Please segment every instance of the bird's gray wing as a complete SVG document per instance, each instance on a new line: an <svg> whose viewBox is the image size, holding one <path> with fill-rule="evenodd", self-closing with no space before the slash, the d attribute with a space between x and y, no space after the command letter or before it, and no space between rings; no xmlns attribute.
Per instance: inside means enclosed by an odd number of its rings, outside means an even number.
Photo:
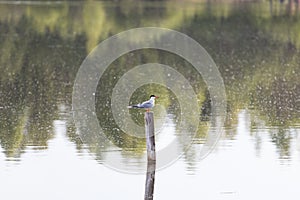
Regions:
<svg viewBox="0 0 300 200"><path fill-rule="evenodd" d="M141 108L151 108L152 106L151 102L147 101L146 101L141 104L140 105Z"/></svg>
<svg viewBox="0 0 300 200"><path fill-rule="evenodd" d="M143 102L139 105L141 105L146 104L151 102L148 100Z"/></svg>

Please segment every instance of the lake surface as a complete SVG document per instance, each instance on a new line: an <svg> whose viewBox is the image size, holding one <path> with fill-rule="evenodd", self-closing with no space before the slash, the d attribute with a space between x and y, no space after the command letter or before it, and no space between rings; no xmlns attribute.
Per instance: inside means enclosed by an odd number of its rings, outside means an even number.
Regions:
<svg viewBox="0 0 300 200"><path fill-rule="evenodd" d="M147 100L152 93L158 96L154 110L157 157L153 199L243 199L299 199L300 170L300 23L299 4L292 2L267 1L251 2L191 2L171 2L167 1L153 2L62 2L51 3L40 1L13 2L0 2L0 177L1 199L125 199L144 199L147 168L146 142L144 136L144 110L128 110L125 106ZM99 78L93 92L88 88L78 95L74 95L79 73L85 59L93 59L99 43L120 32L141 27L157 27L171 29L185 34L199 43L213 60L222 80L226 94L223 104L227 106L224 115L216 115L213 94L208 80L194 68L191 62L173 53L153 48L132 51L120 56L112 62ZM95 103L90 110L74 104L75 99L90 98ZM217 143L205 157L201 153L208 143L210 135L215 135ZM140 45L147 35L132 35L133 41ZM92 74L83 79L87 84L96 79ZM160 38L169 38L169 34L161 34ZM145 79L149 80L148 84L138 84ZM218 123L219 118L224 119L224 123ZM197 98L190 98L192 94Z"/></svg>

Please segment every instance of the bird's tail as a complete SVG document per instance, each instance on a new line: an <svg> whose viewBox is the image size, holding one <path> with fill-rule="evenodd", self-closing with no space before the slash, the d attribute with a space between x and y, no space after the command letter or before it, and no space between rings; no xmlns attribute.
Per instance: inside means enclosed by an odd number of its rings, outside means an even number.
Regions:
<svg viewBox="0 0 300 200"><path fill-rule="evenodd" d="M132 106L127 106L127 108L139 108L139 106L137 105L130 105Z"/></svg>

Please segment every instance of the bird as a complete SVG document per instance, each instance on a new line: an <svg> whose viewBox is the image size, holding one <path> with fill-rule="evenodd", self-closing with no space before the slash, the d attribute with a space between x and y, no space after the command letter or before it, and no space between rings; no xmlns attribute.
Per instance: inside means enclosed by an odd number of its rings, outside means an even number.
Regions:
<svg viewBox="0 0 300 200"><path fill-rule="evenodd" d="M149 100L135 105L131 105L127 107L130 108L143 108L147 110L148 113L151 107L152 109L155 105L155 99L159 97L158 96L152 95L151 95Z"/></svg>

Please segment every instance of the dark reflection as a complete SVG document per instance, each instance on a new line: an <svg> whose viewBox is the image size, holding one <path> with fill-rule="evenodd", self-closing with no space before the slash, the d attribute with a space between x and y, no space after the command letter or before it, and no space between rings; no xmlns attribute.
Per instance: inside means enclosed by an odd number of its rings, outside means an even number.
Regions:
<svg viewBox="0 0 300 200"><path fill-rule="evenodd" d="M299 5L292 0L285 4L273 0L269 2L253 3L219 3L211 2L200 4L178 4L171 2L139 2L132 6L126 3L92 2L65 3L49 5L18 5L0 4L0 144L7 157L19 157L30 145L38 149L45 149L53 135L53 121L59 118L59 105L63 104L68 108L65 112L71 112L71 103L72 87L77 70L88 53L101 41L114 34L127 29L143 26L159 26L174 29L185 33L201 43L213 58L223 76L226 87L228 107L228 117L226 123L226 137L233 140L236 133L237 115L241 109L251 109L251 114L278 131L271 134L272 140L279 150L279 156L290 156L290 143L293 136L289 135L286 127L294 127L299 123L300 115L299 51L300 41ZM122 150L132 152L121 154L128 157L135 156L142 157L145 147L145 141L123 133L114 122L110 109L112 88L122 75L136 65L151 62L162 63L173 67L189 80L199 98L199 104L202 108L197 135L194 143L203 144L210 123L210 99L205 84L190 64L174 55L154 50L145 50L126 54L115 61L106 72L105 78L100 80L96 97L97 115L107 137ZM151 91L163 97L159 103L165 106L176 122L180 108L176 97L167 89L157 85L147 85L134 93L131 99L132 103L141 101L149 96L145 91ZM107 146L97 142L98 138L91 138L87 144L81 144L69 114L68 123L68 137L75 142L79 150L87 146L100 160L104 158L103 153ZM185 153L186 162L192 167L196 150ZM132 111L132 117L138 124L143 125L142 114L138 111ZM260 140L258 136L256 148L260 149Z"/></svg>
<svg viewBox="0 0 300 200"><path fill-rule="evenodd" d="M27 146L32 146L36 149L46 149L48 140L52 138L53 134L53 120L58 119L58 105L62 103L65 104L70 104L71 89L76 71L76 69L84 57L85 51L74 47L84 45L85 41L83 36L77 36L69 40L64 39L57 31L50 31L47 27L42 34L35 28L30 17L15 15L15 19L7 20L4 15L1 15L0 27L0 41L1 45L0 64L1 71L0 80L0 143L7 157L19 157ZM8 6L9 11L16 9L21 14L24 8L18 7ZM1 5L0 8L6 7L5 5Z"/></svg>
<svg viewBox="0 0 300 200"><path fill-rule="evenodd" d="M283 128L279 128L279 129L272 132L271 135L272 141L276 146L280 156L280 158L284 159L285 158L289 158L290 156L290 142L292 138L290 133L286 130Z"/></svg>

